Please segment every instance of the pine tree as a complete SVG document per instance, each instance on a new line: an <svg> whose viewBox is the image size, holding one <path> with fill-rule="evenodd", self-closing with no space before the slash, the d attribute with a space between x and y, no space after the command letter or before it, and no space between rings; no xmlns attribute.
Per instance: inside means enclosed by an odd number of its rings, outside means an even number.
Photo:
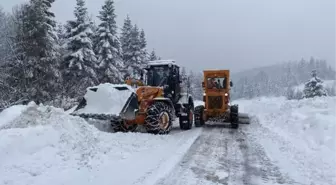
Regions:
<svg viewBox="0 0 336 185"><path fill-rule="evenodd" d="M0 66L9 58L10 52L10 47L8 43L9 39L8 35L7 34L13 30L9 30L8 23L9 18L3 10L1 6L0 9Z"/></svg>
<svg viewBox="0 0 336 185"><path fill-rule="evenodd" d="M122 30L120 39L122 50L123 60L126 61L130 60L130 56L128 54L131 42L131 31L133 26L129 16L127 14L126 20L125 18L123 26L121 30L121 32Z"/></svg>
<svg viewBox="0 0 336 185"><path fill-rule="evenodd" d="M88 17L89 26L93 34L90 35L90 38L92 42L92 46L93 50L95 53L96 54L98 53L97 49L99 41L99 35L97 34L98 30L99 29L97 25L93 19L92 17ZM99 19L99 16L98 17ZM98 60L98 57L97 58Z"/></svg>
<svg viewBox="0 0 336 185"><path fill-rule="evenodd" d="M156 54L154 49L153 49L149 57L149 61L153 61L158 60L158 58Z"/></svg>
<svg viewBox="0 0 336 185"><path fill-rule="evenodd" d="M199 72L200 73L194 73L194 78L192 80L193 87L192 87L193 89L192 90L194 98L195 99L199 100L203 100L203 89L202 84L203 78L203 74Z"/></svg>
<svg viewBox="0 0 336 185"><path fill-rule="evenodd" d="M131 60L129 61L127 61L130 66L132 66L133 70L133 72L132 76L133 76L136 78L140 78L140 77L142 73L142 66L143 64L141 56L141 46L139 29L138 29L137 25L134 25L131 31L131 43L130 52Z"/></svg>
<svg viewBox="0 0 336 185"><path fill-rule="evenodd" d="M58 41L58 43L62 48L63 46L64 45L66 40L65 39L65 28L63 24L61 23L57 23L56 34L57 32Z"/></svg>
<svg viewBox="0 0 336 185"><path fill-rule="evenodd" d="M143 29L142 29L140 33L140 39L139 37L140 43L139 42L140 46L141 58L142 63L145 63L147 60L147 49L146 51L147 42L145 37L145 33Z"/></svg>
<svg viewBox="0 0 336 185"><path fill-rule="evenodd" d="M59 51L59 58L60 64L61 66L61 61L63 61L63 57L65 56L66 52L66 33L65 26L61 23L57 23L57 27L56 31L57 35L58 38L57 43L59 47L58 53Z"/></svg>
<svg viewBox="0 0 336 185"><path fill-rule="evenodd" d="M56 24L54 20L54 15L50 10L53 0L32 0L28 3L23 5L13 13L15 13L14 18L16 23L15 34L13 42L14 55L12 64L9 70L11 74L9 81L18 94L14 95L17 99L24 98L30 101L43 102L52 99L55 95L59 86L58 61L58 52L57 35L55 34Z"/></svg>
<svg viewBox="0 0 336 185"><path fill-rule="evenodd" d="M126 75L131 75L133 70L131 67L130 63L131 57L132 59L130 48L132 43L131 42L131 36L132 26L133 28L129 15L127 15L126 20L125 18L123 26L121 30L122 31L121 34L120 38L122 53L122 58L125 65L123 71L125 74Z"/></svg>
<svg viewBox="0 0 336 185"><path fill-rule="evenodd" d="M123 66L120 49L120 43L117 34L116 16L114 12L114 5L112 0L106 0L98 17L101 21L98 28L97 36L98 40L97 47L97 54L99 66L101 71L100 76L100 82L120 83L123 79L122 72L121 74L120 70Z"/></svg>
<svg viewBox="0 0 336 185"><path fill-rule="evenodd" d="M133 78L140 78L141 75L143 71L142 72L142 68L141 49L140 34L137 25L132 26L129 16L128 15L124 22L123 29L122 27L121 40L122 52L124 64L125 71L127 76L131 76Z"/></svg>
<svg viewBox="0 0 336 185"><path fill-rule="evenodd" d="M67 89L70 96L77 96L77 93L84 93L86 88L90 86L94 85L98 83L98 78L96 73L97 65L97 61L96 56L93 50L93 44L91 39L93 33L91 29L91 23L89 22L87 9L85 6L84 0L77 0L77 5L75 9L74 14L76 19L72 21L68 21L66 26L67 52L65 57L65 61L62 63L62 67L65 79L67 83Z"/></svg>
<svg viewBox="0 0 336 185"><path fill-rule="evenodd" d="M327 96L327 93L322 84L323 82L319 77L318 79L317 74L316 70L314 70L311 72L312 78L306 83L305 84L304 91L303 91L305 99L306 98L311 98L317 96Z"/></svg>

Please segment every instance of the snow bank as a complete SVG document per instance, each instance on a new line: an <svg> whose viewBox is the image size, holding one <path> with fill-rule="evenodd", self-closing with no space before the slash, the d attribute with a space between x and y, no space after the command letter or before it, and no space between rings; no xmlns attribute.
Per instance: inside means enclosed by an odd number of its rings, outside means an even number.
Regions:
<svg viewBox="0 0 336 185"><path fill-rule="evenodd" d="M336 97L322 97L320 98L298 100L287 100L284 98L263 98L251 100L238 100L234 103L239 103L240 111L257 116L258 122L253 122L247 126L248 132L258 138L259 142L264 144L265 149L269 152L270 156L274 156L274 161L278 161L280 166L295 179L305 184L310 184L313 182L316 184L336 184L335 155L336 157L335 144L336 114L335 105L336 107Z"/></svg>
<svg viewBox="0 0 336 185"><path fill-rule="evenodd" d="M10 107L1 112L0 113L0 129L17 117L19 116L26 107L27 106L21 105L17 105Z"/></svg>
<svg viewBox="0 0 336 185"><path fill-rule="evenodd" d="M123 84L118 85L114 84L105 83L97 86L88 88L88 89L84 97L87 101L87 105L82 109L76 111L75 113L78 114L106 114L119 115L131 94L134 93L134 89L130 86ZM119 90L116 88L126 88L123 90ZM95 91L89 89L94 89L92 88L97 88L97 90Z"/></svg>
<svg viewBox="0 0 336 185"><path fill-rule="evenodd" d="M5 125L0 131L0 184L15 185L27 184L42 185L49 184L53 185L66 184L80 185L93 184L105 185L116 184L149 184L154 183L163 174L168 173L199 135L201 130L195 129L185 132L178 132L174 134L161 136L148 134L134 133L109 133L100 131L95 127L89 124L83 118L71 116L62 110L47 106L40 106L32 103L28 106L21 106L11 107L1 114L0 121L5 117L9 118Z"/></svg>
<svg viewBox="0 0 336 185"><path fill-rule="evenodd" d="M318 149L316 148L326 147L335 152L335 144L336 114L335 110L336 106L336 97L325 97L308 99L298 100L287 100L282 97L280 98L264 98L251 100L237 101L241 112L243 112L255 115L260 119L260 123L270 129L279 129L284 135L294 137L304 141L311 148Z"/></svg>

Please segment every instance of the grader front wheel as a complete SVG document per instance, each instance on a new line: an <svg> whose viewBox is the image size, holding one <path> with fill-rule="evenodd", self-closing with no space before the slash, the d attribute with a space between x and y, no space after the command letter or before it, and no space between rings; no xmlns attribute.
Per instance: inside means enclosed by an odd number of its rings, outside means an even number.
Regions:
<svg viewBox="0 0 336 185"><path fill-rule="evenodd" d="M230 117L231 127L235 129L238 129L239 125L238 109L238 106L236 105L234 105L230 107Z"/></svg>
<svg viewBox="0 0 336 185"><path fill-rule="evenodd" d="M158 134L167 134L171 131L172 127L172 112L170 108L166 103L162 102L154 102L148 109L146 119L145 118L147 132L149 133Z"/></svg>

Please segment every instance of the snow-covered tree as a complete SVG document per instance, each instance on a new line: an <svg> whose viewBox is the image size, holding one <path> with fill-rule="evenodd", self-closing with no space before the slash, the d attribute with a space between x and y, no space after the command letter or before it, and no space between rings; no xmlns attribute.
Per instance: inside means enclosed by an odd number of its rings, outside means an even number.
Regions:
<svg viewBox="0 0 336 185"><path fill-rule="evenodd" d="M149 61L153 61L158 60L158 56L156 54L154 49L153 49L149 57Z"/></svg>
<svg viewBox="0 0 336 185"><path fill-rule="evenodd" d="M12 86L16 91L17 98L24 98L38 102L43 102L52 98L57 92L56 90L59 86L58 61L59 56L58 51L57 36L55 32L56 27L56 23L54 20L54 14L50 11L53 0L32 0L28 3L24 4L15 10L14 13L13 19L15 23L15 34L13 37L13 46L14 56L9 68L10 74L11 74L8 80Z"/></svg>
<svg viewBox="0 0 336 185"><path fill-rule="evenodd" d="M143 29L142 29L139 36L140 48L141 55L141 59L142 63L145 63L147 60L147 52L146 48L147 46L147 42L145 37L145 33Z"/></svg>
<svg viewBox="0 0 336 185"><path fill-rule="evenodd" d="M66 26L67 52L65 59L62 64L62 69L64 74L64 78L67 83L67 89L70 96L75 96L79 93L84 93L86 88L90 86L94 85L98 83L98 77L96 73L97 67L97 59L95 54L93 50L93 45L91 40L93 33L91 29L91 22L89 21L87 9L85 6L84 0L77 0L77 5L74 12L75 20L68 21Z"/></svg>
<svg viewBox="0 0 336 185"><path fill-rule="evenodd" d="M10 56L11 51L10 44L12 43L7 43L10 41L9 36L10 32L13 32L9 26L9 17L3 10L1 6L0 7L0 65L4 63Z"/></svg>
<svg viewBox="0 0 336 185"><path fill-rule="evenodd" d="M130 51L129 55L131 58L131 60L127 61L128 65L132 66L133 70L133 74L130 74L136 78L139 78L142 72L143 63L142 59L141 46L140 38L138 26L136 25L134 25L131 31L131 40Z"/></svg>
<svg viewBox="0 0 336 185"><path fill-rule="evenodd" d="M124 22L120 39L122 48L123 59L125 66L126 75L135 78L140 78L141 73L143 72L142 70L142 66L141 49L140 34L137 25L133 26L129 17L128 15Z"/></svg>
<svg viewBox="0 0 336 185"><path fill-rule="evenodd" d="M124 21L123 28L122 26L120 40L122 51L122 58L125 65L123 70L126 74L127 75L131 75L133 72L133 70L130 64L131 58L132 58L131 53L131 49L130 49L132 42L131 44L132 36L131 38L132 26L133 28L132 23L130 18L128 14L126 18Z"/></svg>
<svg viewBox="0 0 336 185"><path fill-rule="evenodd" d="M319 77L318 79L317 74L316 70L313 70L311 73L312 77L309 81L305 83L305 86L303 91L305 99L306 98L311 98L317 96L327 96L327 93L322 84L323 82Z"/></svg>
<svg viewBox="0 0 336 185"><path fill-rule="evenodd" d="M200 72L194 72L193 74L193 78L191 79L192 87L191 86L192 90L192 94L194 98L195 99L202 100L203 98L203 86L202 88L203 74Z"/></svg>
<svg viewBox="0 0 336 185"><path fill-rule="evenodd" d="M66 39L65 38L65 28L63 24L61 23L57 23L56 33L58 38L58 43L60 47L63 47L65 43Z"/></svg>
<svg viewBox="0 0 336 185"><path fill-rule="evenodd" d="M186 71L186 68L185 67L181 67L180 72L180 77L182 82L181 85L182 88L181 89L182 92L187 92L188 79L188 75Z"/></svg>
<svg viewBox="0 0 336 185"><path fill-rule="evenodd" d="M123 66L120 48L120 43L117 34L116 16L114 12L114 7L113 0L106 0L100 12L98 17L101 21L98 27L97 35L98 41L96 51L97 51L97 55L100 71L100 82L120 83L123 79L122 72L121 74L120 70Z"/></svg>

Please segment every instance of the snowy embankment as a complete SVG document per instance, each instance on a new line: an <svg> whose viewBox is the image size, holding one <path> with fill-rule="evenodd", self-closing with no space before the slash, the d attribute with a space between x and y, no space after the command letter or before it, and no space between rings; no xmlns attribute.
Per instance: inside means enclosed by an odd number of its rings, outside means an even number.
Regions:
<svg viewBox="0 0 336 185"><path fill-rule="evenodd" d="M139 133L109 133L100 131L95 127L89 124L82 118L71 116L61 109L45 106L39 106L32 103L27 106L14 106L0 113L0 184L12 185L31 184L37 185L54 184L81 184L79 185L92 184L106 185L115 184L152 184L171 170L178 161L182 158L184 154L199 135L201 131L200 129L194 129L186 132L182 132L177 129L170 134L164 136Z"/></svg>
<svg viewBox="0 0 336 185"><path fill-rule="evenodd" d="M257 142L261 144L272 159L282 170L298 182L305 184L317 184L321 185L328 184L335 184L336 180L335 159L336 155L335 146L336 112L336 97L323 97L319 98L298 100L286 100L283 98L265 98L250 100L240 100L233 103L239 104L240 112L245 112L256 116L257 122L253 122L246 127L246 131L252 138L256 138Z"/></svg>

